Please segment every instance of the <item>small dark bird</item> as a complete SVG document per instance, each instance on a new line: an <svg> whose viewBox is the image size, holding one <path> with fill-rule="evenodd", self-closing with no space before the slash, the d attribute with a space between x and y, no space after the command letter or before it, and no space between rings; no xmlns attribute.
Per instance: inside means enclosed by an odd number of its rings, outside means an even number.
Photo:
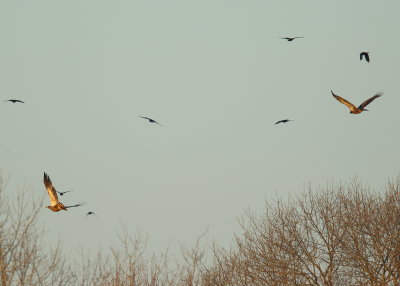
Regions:
<svg viewBox="0 0 400 286"><path fill-rule="evenodd" d="M99 216L95 213L91 211L90 211L86 214L85 218L90 215L94 215L98 217Z"/></svg>
<svg viewBox="0 0 400 286"><path fill-rule="evenodd" d="M334 94L333 91L331 91L332 95L340 102L345 105L350 109L350 113L355 114L356 114L360 113L364 111L368 111L368 110L364 108L374 100L379 97L383 95L383 92L380 92L376 94L372 97L363 102L357 107L343 98L339 96Z"/></svg>
<svg viewBox="0 0 400 286"><path fill-rule="evenodd" d="M275 125L281 123L286 123L290 121L294 121L295 120L285 119L284 120L280 120L275 123Z"/></svg>
<svg viewBox="0 0 400 286"><path fill-rule="evenodd" d="M56 191L56 192L62 196L66 193L71 192L74 190L71 190L62 192Z"/></svg>
<svg viewBox="0 0 400 286"><path fill-rule="evenodd" d="M20 103L24 103L26 102L16 99L11 99L3 101L6 102L8 101L14 103L18 103L16 102Z"/></svg>
<svg viewBox="0 0 400 286"><path fill-rule="evenodd" d="M360 55L360 60L364 59L363 58L363 56L368 63L370 62L369 53L370 52L361 52Z"/></svg>
<svg viewBox="0 0 400 286"><path fill-rule="evenodd" d="M286 39L288 41L293 41L294 39L301 38L305 38L302 36L300 37L281 37L281 39Z"/></svg>
<svg viewBox="0 0 400 286"><path fill-rule="evenodd" d="M54 212L59 212L57 211L63 210L67 211L68 208L82 206L82 204L77 204L69 206L64 206L58 199L57 192L53 185L51 180L48 175L44 172L44 177L43 181L46 189L48 193L50 200L50 206L46 206L46 208L48 208Z"/></svg>
<svg viewBox="0 0 400 286"><path fill-rule="evenodd" d="M152 123L155 123L161 126L163 126L161 124L154 120L150 118L141 116L140 117L147 120Z"/></svg>

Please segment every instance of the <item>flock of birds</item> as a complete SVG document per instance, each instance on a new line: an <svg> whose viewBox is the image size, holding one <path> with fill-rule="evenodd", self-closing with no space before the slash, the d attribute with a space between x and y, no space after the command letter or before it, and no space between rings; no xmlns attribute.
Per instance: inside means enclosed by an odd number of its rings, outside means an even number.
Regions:
<svg viewBox="0 0 400 286"><path fill-rule="evenodd" d="M345 99L335 94L331 90L332 96L336 99L341 103L345 105L350 109L350 113L354 114L358 114L364 111L368 111L365 107L377 98L383 95L383 92L379 92L375 94L375 95L368 99L363 102L357 107ZM369 63L370 61L369 52L364 51L360 53L360 59L362 62L363 58ZM284 39L290 42L296 39L303 38L305 37L301 36L298 36L300 37L281 37L281 39ZM294 121L295 120L285 119L284 120L280 120L275 123L275 124L286 123L290 121Z"/></svg>
<svg viewBox="0 0 400 286"><path fill-rule="evenodd" d="M78 207L83 205L83 203L80 203L73 205L66 206L60 202L58 198L58 193L61 197L66 193L73 191L71 190L69 191L59 192L55 189L49 175L44 172L44 176L43 181L49 197L50 201L50 206L45 207L49 209L54 212L58 212L61 210L67 211L68 208ZM350 110L350 114L358 114L364 111L368 111L365 107L377 98L383 95L382 91L375 94L375 95L368 99L363 102L357 107L345 99L337 95L332 91L331 92L333 97L341 103L347 106ZM360 52L360 60L365 59L369 63L370 61L369 52ZM147 120L151 123L157 124L163 126L158 122L151 118L143 116L139 117ZM301 36L299 37L286 37L280 38L291 42L296 39L303 38L305 37ZM8 99L3 102L21 103L25 103L24 101L17 99ZM276 121L275 124L286 123L295 120L287 119ZM86 212L85 218L90 215L99 216L92 211Z"/></svg>
<svg viewBox="0 0 400 286"><path fill-rule="evenodd" d="M77 207L81 206L84 204L80 203L74 205L66 206L62 203L59 201L57 193L61 195L62 196L66 193L71 192L72 190L70 191L58 192L53 185L49 175L44 172L44 176L43 181L49 197L50 201L50 206L46 206L46 209L47 208L54 212L60 212L58 211L63 210L67 211L68 208ZM89 215L98 215L91 211L90 211L86 213L85 218Z"/></svg>

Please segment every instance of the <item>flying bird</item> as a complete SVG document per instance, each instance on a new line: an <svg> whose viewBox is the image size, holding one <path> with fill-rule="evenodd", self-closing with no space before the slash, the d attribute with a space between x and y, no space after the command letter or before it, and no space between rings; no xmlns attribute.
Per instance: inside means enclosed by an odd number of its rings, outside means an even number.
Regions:
<svg viewBox="0 0 400 286"><path fill-rule="evenodd" d="M294 121L295 120L285 119L284 120L280 120L275 123L275 125L281 123L286 123L290 121Z"/></svg>
<svg viewBox="0 0 400 286"><path fill-rule="evenodd" d="M286 39L288 41L293 41L294 39L301 38L305 38L302 36L300 37L281 37L281 39Z"/></svg>
<svg viewBox="0 0 400 286"><path fill-rule="evenodd" d="M43 181L46 189L48 193L50 200L50 206L46 206L46 208L48 208L54 212L59 212L57 211L63 210L67 211L68 208L81 206L83 204L79 204L68 206L64 206L58 199L57 192L53 185L51 180L49 176L44 172L44 177Z"/></svg>
<svg viewBox="0 0 400 286"><path fill-rule="evenodd" d="M363 58L363 56L368 63L370 62L369 53L370 52L361 52L360 55L360 60L364 59Z"/></svg>
<svg viewBox="0 0 400 286"><path fill-rule="evenodd" d="M364 108L374 100L379 97L383 95L382 91L376 94L372 97L363 102L357 107L343 98L339 96L334 94L333 91L331 91L332 95L340 102L345 105L350 109L350 113L355 114L356 114L360 113L364 111L368 111L368 110Z"/></svg>
<svg viewBox="0 0 400 286"><path fill-rule="evenodd" d="M3 101L6 102L8 101L14 103L18 103L16 102L20 103L24 103L26 102L16 99L11 99Z"/></svg>
<svg viewBox="0 0 400 286"><path fill-rule="evenodd" d="M91 211L90 211L86 214L85 218L90 215L94 215L98 217L99 216L95 213Z"/></svg>
<svg viewBox="0 0 400 286"><path fill-rule="evenodd" d="M66 193L71 192L74 190L71 190L62 192L56 191L56 192L62 196Z"/></svg>
<svg viewBox="0 0 400 286"><path fill-rule="evenodd" d="M163 126L161 124L154 120L150 118L141 116L140 117L147 120L152 123L155 123L161 126Z"/></svg>

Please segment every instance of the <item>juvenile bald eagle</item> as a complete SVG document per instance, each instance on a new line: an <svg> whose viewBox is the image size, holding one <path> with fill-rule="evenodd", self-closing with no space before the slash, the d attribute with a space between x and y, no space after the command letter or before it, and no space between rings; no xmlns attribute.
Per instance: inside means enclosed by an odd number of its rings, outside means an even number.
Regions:
<svg viewBox="0 0 400 286"><path fill-rule="evenodd" d="M360 60L364 59L363 58L363 56L368 63L369 63L370 59L369 56L369 52L361 52L360 55Z"/></svg>
<svg viewBox="0 0 400 286"><path fill-rule="evenodd" d="M161 124L154 120L150 118L141 116L140 117L147 120L152 123L155 123L161 126L163 126Z"/></svg>
<svg viewBox="0 0 400 286"><path fill-rule="evenodd" d="M286 39L288 41L293 41L294 39L301 38L305 38L302 36L300 37L281 37L281 39Z"/></svg>
<svg viewBox="0 0 400 286"><path fill-rule="evenodd" d="M331 91L332 95L340 102L345 105L350 109L350 113L355 114L356 114L360 113L364 111L368 111L368 110L364 108L374 100L379 97L383 95L382 91L378 93L374 95L374 96L363 102L357 107L345 99L339 96L334 94L333 91Z"/></svg>
<svg viewBox="0 0 400 286"><path fill-rule="evenodd" d="M60 202L59 202L56 189L55 189L49 176L44 172L44 177L43 181L46 189L48 193L50 200L50 206L46 206L46 208L48 208L54 212L59 212L57 211L63 210L67 211L68 208L81 206L83 204L78 204L70 206L65 206Z"/></svg>
<svg viewBox="0 0 400 286"><path fill-rule="evenodd" d="M8 101L14 103L18 103L16 102L20 103L24 103L26 102L16 99L11 99L3 101L6 102Z"/></svg>

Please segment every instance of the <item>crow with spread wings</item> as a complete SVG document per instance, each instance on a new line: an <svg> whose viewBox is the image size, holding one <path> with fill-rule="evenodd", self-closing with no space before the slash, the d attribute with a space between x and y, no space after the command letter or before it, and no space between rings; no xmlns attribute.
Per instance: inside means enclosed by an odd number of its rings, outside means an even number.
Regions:
<svg viewBox="0 0 400 286"><path fill-rule="evenodd" d="M286 119L282 119L284 120L280 120L275 123L275 125L278 124L282 123L286 123L290 121L294 121L295 120Z"/></svg>
<svg viewBox="0 0 400 286"><path fill-rule="evenodd" d="M25 103L25 102L18 99L10 99L8 100L3 101L5 102L20 103Z"/></svg>
<svg viewBox="0 0 400 286"><path fill-rule="evenodd" d="M140 116L142 118L147 120L151 123L155 123L161 126L163 126L155 120L148 117Z"/></svg>
<svg viewBox="0 0 400 286"><path fill-rule="evenodd" d="M281 37L281 39L284 39L288 41L292 41L299 38L305 38L302 36L300 37Z"/></svg>

